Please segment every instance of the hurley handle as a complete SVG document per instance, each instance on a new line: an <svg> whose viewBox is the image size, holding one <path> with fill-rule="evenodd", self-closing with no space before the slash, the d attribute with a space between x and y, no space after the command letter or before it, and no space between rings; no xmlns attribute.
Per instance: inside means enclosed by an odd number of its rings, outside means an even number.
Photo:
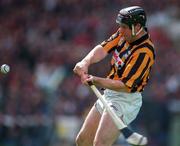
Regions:
<svg viewBox="0 0 180 146"><path fill-rule="evenodd" d="M94 85L92 81L89 81L87 82L89 86L90 86Z"/></svg>

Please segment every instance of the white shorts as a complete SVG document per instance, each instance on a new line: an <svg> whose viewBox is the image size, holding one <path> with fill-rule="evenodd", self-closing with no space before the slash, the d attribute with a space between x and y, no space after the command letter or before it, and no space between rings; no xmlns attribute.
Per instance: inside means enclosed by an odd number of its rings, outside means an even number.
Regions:
<svg viewBox="0 0 180 146"><path fill-rule="evenodd" d="M103 95L107 102L115 113L116 113L119 118L120 116L126 125L127 125L131 123L136 117L137 116L142 105L142 96L140 92L133 93L119 92L107 89L104 91L104 95ZM102 114L104 110L104 107L101 101L100 102L99 98L95 104L96 109Z"/></svg>

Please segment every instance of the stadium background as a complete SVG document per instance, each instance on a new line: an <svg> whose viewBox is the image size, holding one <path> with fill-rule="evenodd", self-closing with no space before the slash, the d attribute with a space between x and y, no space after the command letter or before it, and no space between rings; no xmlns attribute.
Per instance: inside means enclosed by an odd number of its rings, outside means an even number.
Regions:
<svg viewBox="0 0 180 146"><path fill-rule="evenodd" d="M92 48L115 32L118 26L115 22L116 15L119 9L132 5L140 5L147 11L149 31L156 47L156 61L151 78L150 82L144 93L144 103L140 113L131 126L136 130L148 136L150 140L150 146L180 146L180 141L179 137L180 129L180 45L180 1L176 0L146 0L129 0L125 1L119 0L21 0L0 0L0 64L8 63L11 67L11 72L5 75L1 73L0 76L0 146L74 146L74 137L79 129L84 117L96 98L92 92L86 87L81 84L77 76L73 74L72 70L76 62L82 59ZM106 60L89 69L91 73L103 76L107 74L109 68ZM117 146L128 145L122 141L120 137L116 144Z"/></svg>

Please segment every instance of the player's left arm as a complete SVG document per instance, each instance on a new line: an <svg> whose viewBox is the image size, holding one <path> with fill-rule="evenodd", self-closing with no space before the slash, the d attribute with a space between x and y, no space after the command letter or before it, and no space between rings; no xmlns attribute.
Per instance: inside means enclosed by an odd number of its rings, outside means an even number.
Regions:
<svg viewBox="0 0 180 146"><path fill-rule="evenodd" d="M89 75L89 76L85 81L84 79L84 83L87 84L88 81L94 82L92 83L103 88L105 88L117 91L128 92L128 88L123 82L119 80L115 80L107 78L103 78L95 76Z"/></svg>
<svg viewBox="0 0 180 146"><path fill-rule="evenodd" d="M148 54L143 52L143 53L142 52L134 54L130 60L131 60L126 67L121 79L117 80L110 79L108 78L104 78L93 76L90 75L84 82L86 84L87 81L92 81L94 84L104 88L106 88L117 91L122 91L129 92L129 88L130 88L135 85L137 81L141 78L147 70L148 70L152 63L150 63L151 61L149 60L151 60Z"/></svg>

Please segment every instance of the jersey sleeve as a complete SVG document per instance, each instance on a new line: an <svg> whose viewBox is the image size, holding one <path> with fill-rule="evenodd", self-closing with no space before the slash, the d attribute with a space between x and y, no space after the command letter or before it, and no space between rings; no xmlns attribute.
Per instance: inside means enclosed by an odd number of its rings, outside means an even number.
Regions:
<svg viewBox="0 0 180 146"><path fill-rule="evenodd" d="M151 65L151 58L147 53L141 52L143 53L134 54L131 58L129 62L122 75L121 80L125 85L131 88L133 88L137 86L142 80L143 77L149 69Z"/></svg>
<svg viewBox="0 0 180 146"><path fill-rule="evenodd" d="M100 44L106 52L110 53L113 49L114 50L118 43L120 38L121 37L119 32L117 30L117 32L113 34L110 38L104 41Z"/></svg>

